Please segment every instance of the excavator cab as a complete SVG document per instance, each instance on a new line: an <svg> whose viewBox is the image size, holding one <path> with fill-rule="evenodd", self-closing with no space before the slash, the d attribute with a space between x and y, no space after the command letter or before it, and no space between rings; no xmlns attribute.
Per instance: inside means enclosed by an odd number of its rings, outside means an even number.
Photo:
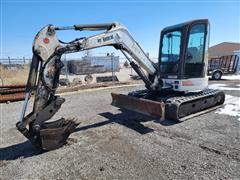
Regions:
<svg viewBox="0 0 240 180"><path fill-rule="evenodd" d="M168 27L162 30L161 35L160 41L159 56L159 69L158 73L162 79L165 79L165 83L173 85L173 89L177 91L186 91L182 85L187 84L189 90L191 91L200 90L207 86L206 70L207 62L207 58L206 58L208 47L208 41L209 23L207 19L203 19L199 20L196 20ZM189 79L192 80L185 81ZM192 84L192 88L189 88L191 86Z"/></svg>

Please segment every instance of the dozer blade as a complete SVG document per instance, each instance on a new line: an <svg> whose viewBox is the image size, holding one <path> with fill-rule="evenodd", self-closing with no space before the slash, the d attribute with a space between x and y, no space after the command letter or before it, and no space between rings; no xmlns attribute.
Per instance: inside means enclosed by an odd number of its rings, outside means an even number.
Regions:
<svg viewBox="0 0 240 180"><path fill-rule="evenodd" d="M112 102L111 105L121 108L133 111L146 115L157 117L161 119L164 119L165 115L165 107L164 103L150 100L141 98L138 98L122 94L119 94L111 93L112 98Z"/></svg>

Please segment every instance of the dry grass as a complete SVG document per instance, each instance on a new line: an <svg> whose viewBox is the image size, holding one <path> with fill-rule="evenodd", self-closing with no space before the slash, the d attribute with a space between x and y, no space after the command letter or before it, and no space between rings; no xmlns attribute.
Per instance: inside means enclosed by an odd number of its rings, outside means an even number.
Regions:
<svg viewBox="0 0 240 180"><path fill-rule="evenodd" d="M28 65L24 66L24 68L22 69L8 69L5 67L1 65L0 66L0 85L4 85L17 84L25 84L27 83L27 79L29 70Z"/></svg>

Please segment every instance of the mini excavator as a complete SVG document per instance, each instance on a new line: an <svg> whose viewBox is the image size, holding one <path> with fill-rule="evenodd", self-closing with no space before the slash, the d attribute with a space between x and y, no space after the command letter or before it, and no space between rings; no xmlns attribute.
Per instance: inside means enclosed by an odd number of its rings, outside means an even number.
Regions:
<svg viewBox="0 0 240 180"><path fill-rule="evenodd" d="M128 60L131 66L142 80L145 85L145 89L127 93L128 95L112 93L112 105L121 108L164 119L169 119L177 121L183 121L190 117L215 109L224 103L225 97L224 92L218 90L208 89L207 64L207 54L209 38L209 23L207 19L199 19L164 28L161 32L160 37L159 58L158 63L152 62L137 42L133 38L125 26L117 22L102 24L84 24L62 27L51 25L47 25L40 30L35 37L32 48L33 54L27 85L25 92L25 98L22 109L20 120L16 125L18 130L36 146L43 150L52 150L63 146L70 134L74 131L78 124L74 119L66 119L62 118L55 121L49 121L52 117L61 107L65 99L55 94L59 81L60 72L64 65L60 58L64 54L68 54L105 46L112 46L116 49L121 51ZM66 30L85 31L100 31L94 36L77 38L69 42L64 42L57 38L57 32ZM32 112L25 116L26 110L30 95L34 90L35 94Z"/></svg>

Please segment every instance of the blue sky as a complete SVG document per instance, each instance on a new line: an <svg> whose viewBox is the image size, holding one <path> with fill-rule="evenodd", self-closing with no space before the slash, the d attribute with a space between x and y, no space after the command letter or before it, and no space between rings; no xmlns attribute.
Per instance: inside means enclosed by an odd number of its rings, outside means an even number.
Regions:
<svg viewBox="0 0 240 180"><path fill-rule="evenodd" d="M34 1L24 0L1 0L1 34L0 39L1 43L0 56L5 57L9 56L14 57L31 57L31 48L33 39L35 35L41 28L47 24L52 24L60 26L79 24L100 23L116 21L120 22L127 26L130 32L146 52L149 52L151 57L158 57L158 52L160 30L165 27L193 19L202 18L208 18L211 24L210 45L212 45L226 41L231 42L240 42L240 1L215 1L211 0L207 1L175 1L131 1L131 4L127 1L70 1L54 1L38 0ZM68 40L87 35L80 32L65 32L58 35L63 40ZM111 52L116 51L112 48L100 48L91 52L96 55L105 52Z"/></svg>

